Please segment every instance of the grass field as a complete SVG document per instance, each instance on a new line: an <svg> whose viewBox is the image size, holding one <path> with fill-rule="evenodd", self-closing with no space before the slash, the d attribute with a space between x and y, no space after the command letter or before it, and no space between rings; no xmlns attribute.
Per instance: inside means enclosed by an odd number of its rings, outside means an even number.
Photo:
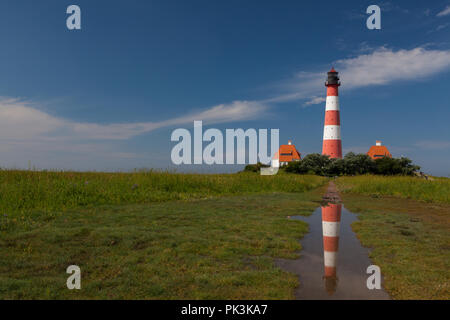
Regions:
<svg viewBox="0 0 450 320"><path fill-rule="evenodd" d="M287 215L310 214L317 207L321 192L257 194L188 201L181 200L141 205L105 206L68 211L46 222L41 221L31 226L23 224L3 232L0 241L0 299L226 299L293 299L293 288L299 284L296 276L287 273L274 266L273 257L294 258L300 247L298 240L308 229L304 222L286 219ZM81 266L82 290L67 290L65 269L72 264Z"/></svg>
<svg viewBox="0 0 450 320"><path fill-rule="evenodd" d="M0 171L0 299L208 299L291 299L298 279L274 266L274 258L294 258L300 247L298 240L307 232L307 225L301 221L289 220L285 216L310 214L319 204L327 179L322 177L281 174L274 176L261 176L255 173L212 175L178 174L151 172L118 173L41 172L25 171ZM450 233L449 179L424 180L411 177L356 176L335 179L347 208L361 215L353 227L363 245L373 248L370 254L373 262L381 267L388 292L396 299L449 299ZM66 285L66 267L73 264L80 265L82 272L82 290L67 290Z"/></svg>
<svg viewBox="0 0 450 320"><path fill-rule="evenodd" d="M211 175L195 174L179 174L149 171L130 173L67 172L28 171L0 170L0 222L3 227L12 223L27 219L31 215L38 213L41 218L44 212L48 218L70 209L106 205L141 204L177 200L185 200L202 199L221 196L277 192L291 192L295 193L309 191L323 184L328 180L317 176L291 176L287 175L267 176L262 176L252 173Z"/></svg>
<svg viewBox="0 0 450 320"><path fill-rule="evenodd" d="M346 207L353 212L359 213L359 220L352 225L353 229L364 246L372 248L370 255L371 261L380 267L385 279L385 287L389 294L395 299L450 299L450 274L448 270L450 266L450 206L446 204L433 204L407 199L383 196L378 197L363 196L346 192L342 196Z"/></svg>
<svg viewBox="0 0 450 320"><path fill-rule="evenodd" d="M298 241L307 230L306 224L285 219L287 215L311 213L321 198L317 188L327 182L325 178L313 176L261 176L255 173L212 175L178 174L151 172L117 173L38 172L28 171L0 171L0 299L84 299L144 299L195 299L214 298L235 299L292 298L292 289L298 284L295 276L287 274L274 266L273 257L294 257L300 248ZM69 291L66 287L66 268L73 264L80 266L82 274L82 290Z"/></svg>
<svg viewBox="0 0 450 320"><path fill-rule="evenodd" d="M340 192L347 192L373 196L392 196L423 201L429 202L450 204L450 178L433 178L433 180L427 180L415 177L382 176L366 175L361 176L347 177L340 177L335 181Z"/></svg>

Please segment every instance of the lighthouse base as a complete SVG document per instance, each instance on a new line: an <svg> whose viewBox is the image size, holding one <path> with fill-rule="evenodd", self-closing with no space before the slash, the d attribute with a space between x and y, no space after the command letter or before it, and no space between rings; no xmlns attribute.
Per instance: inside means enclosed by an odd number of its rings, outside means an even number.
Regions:
<svg viewBox="0 0 450 320"><path fill-rule="evenodd" d="M341 140L324 140L323 143L323 149L322 154L325 155L329 155L331 159L332 158L337 158L341 159L342 157L342 145Z"/></svg>

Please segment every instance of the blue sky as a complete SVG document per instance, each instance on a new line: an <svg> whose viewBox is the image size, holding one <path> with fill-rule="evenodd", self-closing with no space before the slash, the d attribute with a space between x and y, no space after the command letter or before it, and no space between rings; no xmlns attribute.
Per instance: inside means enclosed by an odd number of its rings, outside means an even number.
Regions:
<svg viewBox="0 0 450 320"><path fill-rule="evenodd" d="M169 155L175 143L170 141L172 130L180 127L192 130L194 120L203 120L205 127L226 128L280 128L280 144L292 139L302 155L321 151L323 128L326 71L333 65L341 74L340 100L343 147L344 151L366 152L378 138L397 156L408 156L430 173L446 176L450 175L450 1L188 1L44 1L4 0L0 5L0 134L0 167L27 168L30 164L40 169L127 170L135 168L173 168ZM73 3L79 5L82 13L82 30L70 31L66 28L66 8ZM365 10L372 3L381 7L381 30L367 30ZM178 169L201 172L237 170L234 166L192 166Z"/></svg>

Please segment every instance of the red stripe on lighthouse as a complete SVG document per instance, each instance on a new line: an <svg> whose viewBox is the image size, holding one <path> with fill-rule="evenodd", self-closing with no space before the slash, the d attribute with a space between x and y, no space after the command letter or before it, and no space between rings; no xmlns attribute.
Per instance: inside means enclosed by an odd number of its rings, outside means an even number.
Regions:
<svg viewBox="0 0 450 320"><path fill-rule="evenodd" d="M342 147L341 140L324 140L323 143L323 154L329 155L332 158L342 158Z"/></svg>
<svg viewBox="0 0 450 320"><path fill-rule="evenodd" d="M327 96L338 96L338 86L336 85L331 85L327 86Z"/></svg>
<svg viewBox="0 0 450 320"><path fill-rule="evenodd" d="M327 110L325 114L325 125L340 125L340 115L339 111L335 110Z"/></svg>

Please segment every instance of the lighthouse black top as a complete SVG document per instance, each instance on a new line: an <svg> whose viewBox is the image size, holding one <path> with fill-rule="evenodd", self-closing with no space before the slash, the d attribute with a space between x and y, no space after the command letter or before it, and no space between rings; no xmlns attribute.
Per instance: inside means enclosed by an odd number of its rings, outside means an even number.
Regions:
<svg viewBox="0 0 450 320"><path fill-rule="evenodd" d="M326 86L331 85L340 85L340 80L338 76L338 72L333 69L335 68L333 68L327 73L328 77L327 80L325 83Z"/></svg>

